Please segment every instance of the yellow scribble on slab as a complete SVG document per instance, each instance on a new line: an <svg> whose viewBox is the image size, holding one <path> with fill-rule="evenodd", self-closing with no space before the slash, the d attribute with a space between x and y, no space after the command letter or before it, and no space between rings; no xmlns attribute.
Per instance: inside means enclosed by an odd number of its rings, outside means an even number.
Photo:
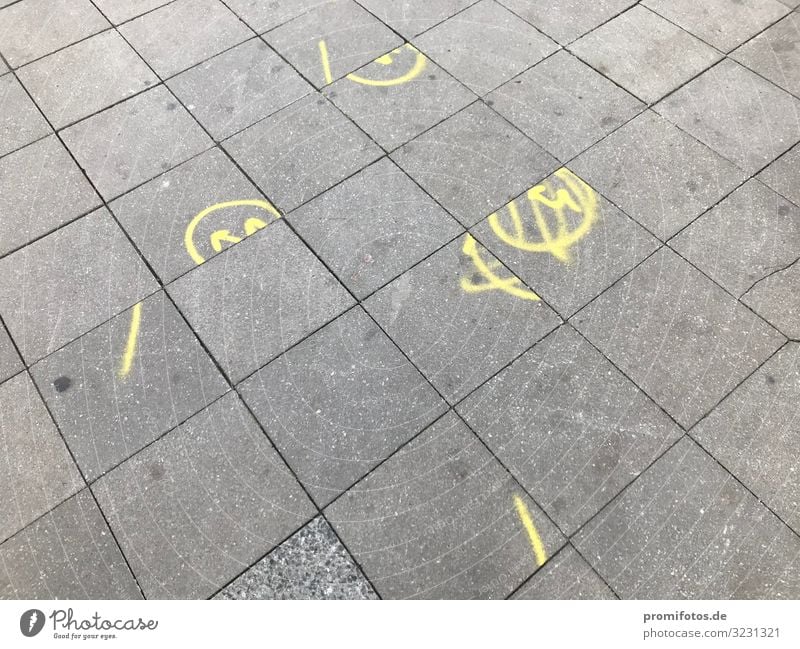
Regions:
<svg viewBox="0 0 800 649"><path fill-rule="evenodd" d="M400 47L375 59L373 62L384 66L394 65L397 57L402 54L404 49L415 54L415 61L413 67L400 76L388 79L372 79L361 76L354 73L348 74L345 78L362 85L377 87L389 87L401 85L407 83L420 75L427 66L427 58L409 42ZM326 85L333 82L327 45L324 40L319 40L319 49Z"/></svg>
<svg viewBox="0 0 800 649"><path fill-rule="evenodd" d="M482 281L478 282L468 277L461 277L461 288L468 293L474 293L491 290L500 290L514 296L525 300L536 301L540 300L539 296L523 285L520 279L514 276L502 278L495 273L495 269L501 266L500 262L494 260L487 264L481 257L476 241L471 235L467 234L461 251L471 259Z"/></svg>
<svg viewBox="0 0 800 649"><path fill-rule="evenodd" d="M131 370L136 351L141 318L142 304L138 302L133 308L127 341L118 372L118 378L123 379L127 377Z"/></svg>
<svg viewBox="0 0 800 649"><path fill-rule="evenodd" d="M544 545L534 524L529 511L523 499L516 494L513 497L515 507L519 518L528 535L530 544L534 554L538 566L541 567L547 560L547 556Z"/></svg>

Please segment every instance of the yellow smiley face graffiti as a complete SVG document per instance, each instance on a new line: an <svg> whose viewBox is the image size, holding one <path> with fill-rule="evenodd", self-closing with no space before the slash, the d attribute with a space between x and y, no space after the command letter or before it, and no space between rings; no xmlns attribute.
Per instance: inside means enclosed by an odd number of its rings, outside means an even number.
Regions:
<svg viewBox="0 0 800 649"><path fill-rule="evenodd" d="M394 50L375 59L373 63L389 68L406 71L396 76L378 79L367 78L353 73L346 75L346 79L362 85L377 87L390 87L405 84L419 76L427 66L427 58L412 45L407 43ZM321 40L319 44L320 57L327 85L333 82L333 77L331 72L329 55L325 41Z"/></svg>

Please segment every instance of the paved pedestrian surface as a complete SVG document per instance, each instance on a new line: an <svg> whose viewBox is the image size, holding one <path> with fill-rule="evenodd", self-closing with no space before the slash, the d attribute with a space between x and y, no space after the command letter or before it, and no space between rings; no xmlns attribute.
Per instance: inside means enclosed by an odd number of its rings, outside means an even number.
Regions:
<svg viewBox="0 0 800 649"><path fill-rule="evenodd" d="M551 0L0 0L0 567L0 598L800 598L800 2L796 0Z"/></svg>

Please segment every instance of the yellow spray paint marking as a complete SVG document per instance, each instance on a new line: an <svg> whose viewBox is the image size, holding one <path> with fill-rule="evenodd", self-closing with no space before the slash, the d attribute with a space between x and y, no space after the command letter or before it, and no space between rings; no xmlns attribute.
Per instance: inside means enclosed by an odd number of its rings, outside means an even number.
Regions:
<svg viewBox="0 0 800 649"><path fill-rule="evenodd" d="M570 248L588 234L598 217L598 204L597 195L592 188L566 168L561 168L553 174L565 186L556 189L546 181L529 189L526 195L533 219L533 224L541 239L533 241L527 234L525 224L520 214L516 201L511 201L506 207L514 232L510 233L502 224L498 213L493 213L488 220L490 226L495 235L508 245L527 252L548 252L561 261L568 264L571 260ZM567 216L568 211L579 216L581 221L573 228ZM555 216L555 230L551 229L551 224L547 217L548 213Z"/></svg>
<svg viewBox="0 0 800 649"><path fill-rule="evenodd" d="M519 298L534 301L540 300L539 296L529 289L523 286L520 279L514 276L502 279L493 270L501 265L495 260L488 264L482 259L475 240L471 235L467 234L461 251L469 257L483 280L482 282L476 282L467 277L461 277L461 288L468 293L475 293L490 290L500 290Z"/></svg>
<svg viewBox="0 0 800 649"><path fill-rule="evenodd" d="M405 84L420 75L427 65L427 58L410 43L406 43L405 45L375 59L374 63L386 66L392 65L403 49L415 53L416 57L413 67L403 75L390 79L371 79L360 76L353 73L346 75L347 79L363 85L377 87L390 87ZM323 70L327 84L332 83L333 79L331 72L328 52L325 40L319 41L319 47Z"/></svg>
<svg viewBox="0 0 800 649"><path fill-rule="evenodd" d="M132 309L132 313L130 327L125 349L118 372L118 378L123 379L129 374L131 369L136 350L141 319L141 313L142 307L141 303L137 303Z"/></svg>
<svg viewBox="0 0 800 649"><path fill-rule="evenodd" d="M518 516L524 527L528 535L531 546L539 568L547 561L547 555L542 541L534 524L529 511L524 501L518 495L514 495L513 498Z"/></svg>
<svg viewBox="0 0 800 649"><path fill-rule="evenodd" d="M280 218L280 214L269 202L262 200L236 200L216 204L204 209L191 220L184 234L184 244L189 255L198 265L202 264L205 260L196 247L194 240L194 233L200 222L208 216L218 211L243 206L248 206L257 208L267 212L276 218ZM217 230L210 235L211 247L217 252L221 251L223 242L238 243L242 238L231 234L230 230ZM243 229L246 237L267 226L266 222L256 217L250 217L244 223Z"/></svg>

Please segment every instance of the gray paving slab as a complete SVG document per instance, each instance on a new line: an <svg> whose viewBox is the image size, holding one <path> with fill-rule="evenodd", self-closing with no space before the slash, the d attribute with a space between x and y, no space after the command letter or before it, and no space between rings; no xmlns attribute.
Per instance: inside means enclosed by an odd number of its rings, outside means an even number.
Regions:
<svg viewBox="0 0 800 649"><path fill-rule="evenodd" d="M237 240L247 237L253 226L247 228L248 222L259 227L275 220L277 213L271 205L219 148L214 148L154 179L112 202L109 206L163 283L168 283L224 250ZM187 230L191 244L186 244Z"/></svg>
<svg viewBox="0 0 800 649"><path fill-rule="evenodd" d="M608 358L683 426L688 427L695 423L723 397L773 353L785 341L782 336L669 249L664 247L570 320Z"/></svg>
<svg viewBox="0 0 800 649"><path fill-rule="evenodd" d="M385 25L352 0L331 0L325 3L320 3L301 15L266 33L264 37L269 44L292 64L301 74L318 88L322 87L402 45L402 40Z"/></svg>
<svg viewBox="0 0 800 649"><path fill-rule="evenodd" d="M285 223L279 221L185 275L166 288L199 337L234 382L240 381L310 333L336 317L354 303L349 294L291 231Z"/></svg>
<svg viewBox="0 0 800 649"><path fill-rule="evenodd" d="M183 320L163 292L159 292L31 367L31 373L86 479L92 481L203 408L227 391L228 386Z"/></svg>
<svg viewBox="0 0 800 649"><path fill-rule="evenodd" d="M470 104L476 96L411 45L405 44L324 89L324 94L379 144L388 151L396 148ZM396 85L372 85L376 83Z"/></svg>
<svg viewBox="0 0 800 649"><path fill-rule="evenodd" d="M747 491L711 457L685 437L573 539L575 546L616 592L625 599L796 599L800 590L800 539Z"/></svg>
<svg viewBox="0 0 800 649"><path fill-rule="evenodd" d="M513 595L512 599L525 600L611 600L616 599L613 593L586 561L576 552L572 546L568 545L555 556L518 591Z"/></svg>
<svg viewBox="0 0 800 649"><path fill-rule="evenodd" d="M0 10L0 52L10 64L14 68L92 35L110 27L108 22L89 0L23 0Z"/></svg>
<svg viewBox="0 0 800 649"><path fill-rule="evenodd" d="M102 196L108 201L199 153L212 146L212 142L170 92L163 86L158 86L65 129L61 134L63 139Z"/></svg>
<svg viewBox="0 0 800 649"><path fill-rule="evenodd" d="M777 270L784 269L800 257L800 208L756 180L751 180L695 221L670 242L670 246L735 296L740 297L756 283Z"/></svg>
<svg viewBox="0 0 800 649"><path fill-rule="evenodd" d="M741 298L744 303L788 337L794 340L800 340L800 283L800 263L796 262L788 268L777 272L761 280Z"/></svg>
<svg viewBox="0 0 800 649"><path fill-rule="evenodd" d="M310 10L322 5L326 4L331 0L273 0L267 3L262 0L226 0L226 5L256 32L263 33L305 13Z"/></svg>
<svg viewBox="0 0 800 649"><path fill-rule="evenodd" d="M12 74L0 77L0 156L11 152L47 135L52 131L46 120L41 114L22 86Z"/></svg>
<svg viewBox="0 0 800 649"><path fill-rule="evenodd" d="M610 286L660 245L654 237L566 168L562 168L553 175L472 228L471 232L506 266L544 299L563 317L568 317ZM552 199L563 202L554 208Z"/></svg>
<svg viewBox="0 0 800 649"><path fill-rule="evenodd" d="M484 95L557 50L557 44L494 0L481 0L413 40L415 45L477 94Z"/></svg>
<svg viewBox="0 0 800 649"><path fill-rule="evenodd" d="M0 260L0 312L26 363L31 364L131 306L158 288L157 283L108 212L102 208L91 214Z"/></svg>
<svg viewBox="0 0 800 649"><path fill-rule="evenodd" d="M790 343L771 358L723 401L714 411L691 431L694 438L762 501L796 531L800 531L800 473L798 465L800 454L800 441L797 436L798 416L797 404L800 400L800 344Z"/></svg>
<svg viewBox="0 0 800 649"><path fill-rule="evenodd" d="M779 0L737 0L733 2L726 0L705 0L699 3L688 0L644 0L643 4L706 42L727 53L767 27L789 11Z"/></svg>
<svg viewBox="0 0 800 649"><path fill-rule="evenodd" d="M478 0L401 0L359 0L361 4L385 23L408 39L421 33L475 3Z"/></svg>
<svg viewBox="0 0 800 649"><path fill-rule="evenodd" d="M218 141L226 138L283 108L311 91L312 87L260 39L255 38L242 44L182 73L168 82L168 86L188 109L212 135Z"/></svg>
<svg viewBox="0 0 800 649"><path fill-rule="evenodd" d="M800 145L796 145L761 172L757 178L788 199L793 201L796 205L800 205Z"/></svg>
<svg viewBox="0 0 800 649"><path fill-rule="evenodd" d="M3 416L0 422L0 440L3 450L0 475L0 484L4 496L0 510L0 544L4 541L81 489L85 484L65 445L27 373L20 373L0 386L0 400L3 404Z"/></svg>
<svg viewBox="0 0 800 649"><path fill-rule="evenodd" d="M121 26L119 31L161 78L165 79L252 37L252 33L220 0L177 0Z"/></svg>
<svg viewBox="0 0 800 649"><path fill-rule="evenodd" d="M390 160L382 159L288 215L289 220L299 234L358 299L363 299L463 232L463 228Z"/></svg>
<svg viewBox="0 0 800 649"><path fill-rule="evenodd" d="M118 0L93 0L94 4L105 16L112 24L117 25L132 19L168 3L171 0L125 0L123 3Z"/></svg>
<svg viewBox="0 0 800 649"><path fill-rule="evenodd" d="M5 328L0 325L0 384L24 369L24 366Z"/></svg>
<svg viewBox="0 0 800 649"><path fill-rule="evenodd" d="M553 0L547 3L531 2L527 0L500 0L505 6L560 43L566 44L574 40L636 4L636 0L598 0L588 3L581 0Z"/></svg>
<svg viewBox="0 0 800 649"><path fill-rule="evenodd" d="M493 599L507 596L539 567L540 563L517 510L519 506L529 519L542 545L543 558L557 551L565 541L555 527L461 421L451 411L329 507L325 514L383 598L460 599Z"/></svg>
<svg viewBox="0 0 800 649"><path fill-rule="evenodd" d="M732 58L770 80L777 85L795 95L800 95L800 15L792 13L733 52Z"/></svg>
<svg viewBox="0 0 800 649"><path fill-rule="evenodd" d="M158 83L158 78L115 30L108 30L47 56L21 68L17 72L20 79L54 127L58 129L90 115Z"/></svg>
<svg viewBox="0 0 800 649"><path fill-rule="evenodd" d="M465 400L458 408L468 424L563 531L569 536L594 515L681 436L682 431L648 398L570 327L561 327Z"/></svg>
<svg viewBox="0 0 800 649"><path fill-rule="evenodd" d="M266 119L225 141L223 146L280 210L288 211L314 197L379 158L382 152L367 136L318 93L298 101Z"/></svg>
<svg viewBox="0 0 800 649"><path fill-rule="evenodd" d="M356 308L337 319L261 370L240 387L243 397L300 481L320 506L326 505L444 412L446 405L419 373L361 309Z"/></svg>
<svg viewBox="0 0 800 649"><path fill-rule="evenodd" d="M456 114L393 153L392 158L441 204L466 227L470 227L557 169L558 163L554 158L480 101Z"/></svg>
<svg viewBox="0 0 800 649"><path fill-rule="evenodd" d="M745 179L745 173L710 149L651 111L647 111L609 136L569 163L570 169L662 240L668 239L717 202Z"/></svg>
<svg viewBox="0 0 800 649"><path fill-rule="evenodd" d="M719 60L721 54L698 39L644 7L637 5L570 45L570 50L587 62L593 67L645 102L653 103L680 86ZM680 52L681 56L675 56L676 51Z"/></svg>
<svg viewBox="0 0 800 649"><path fill-rule="evenodd" d="M158 441L99 480L92 487L146 597L157 599L190 599L208 597L311 518L316 510L239 399L231 392Z"/></svg>
<svg viewBox="0 0 800 649"><path fill-rule="evenodd" d="M326 521L320 516L313 520L215 596L215 599L234 600L284 600L288 599L317 600L323 599L352 600L377 599L376 594Z"/></svg>
<svg viewBox="0 0 800 649"><path fill-rule="evenodd" d="M656 111L751 174L768 164L800 140L800 100L731 60L726 59L658 104Z"/></svg>
<svg viewBox="0 0 800 649"><path fill-rule="evenodd" d="M527 135L562 161L569 160L632 118L644 108L644 104L566 51L560 51L488 95L487 100L493 109L505 117Z"/></svg>
<svg viewBox="0 0 800 649"><path fill-rule="evenodd" d="M551 309L517 279L469 235L464 235L402 275L368 299L364 305L392 339L450 403L455 403L481 384L558 325L561 321Z"/></svg>
<svg viewBox="0 0 800 649"><path fill-rule="evenodd" d="M85 489L0 546L0 599L26 600L41 599L95 600L118 599L141 599L141 593L89 491Z"/></svg>
<svg viewBox="0 0 800 649"><path fill-rule="evenodd" d="M14 217L0 219L0 254L5 254L20 247L77 217L101 205L101 200L62 145L55 136L50 136L0 159L0 213Z"/></svg>

